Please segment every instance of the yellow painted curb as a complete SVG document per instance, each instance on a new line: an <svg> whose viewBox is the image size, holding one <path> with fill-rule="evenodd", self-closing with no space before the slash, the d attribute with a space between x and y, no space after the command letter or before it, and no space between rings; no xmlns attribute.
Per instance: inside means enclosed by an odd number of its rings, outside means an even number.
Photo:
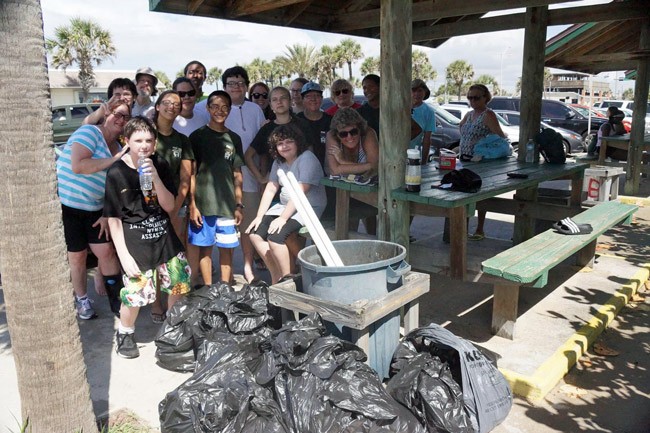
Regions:
<svg viewBox="0 0 650 433"><path fill-rule="evenodd" d="M641 264L641 269L636 272L628 283L622 286L596 313L583 327L574 334L547 360L530 377L505 369L499 369L511 386L513 393L534 402L543 398L566 374L570 369L611 322L622 308L646 281L650 280L650 263Z"/></svg>
<svg viewBox="0 0 650 433"><path fill-rule="evenodd" d="M636 205L642 207L650 207L650 198L637 197L631 196L618 196L617 201L619 201L623 203Z"/></svg>

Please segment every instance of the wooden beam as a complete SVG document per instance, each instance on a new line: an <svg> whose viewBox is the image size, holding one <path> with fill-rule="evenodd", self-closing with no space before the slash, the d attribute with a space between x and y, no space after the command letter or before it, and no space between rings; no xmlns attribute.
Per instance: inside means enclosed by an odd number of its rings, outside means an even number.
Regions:
<svg viewBox="0 0 650 433"><path fill-rule="evenodd" d="M413 30L413 43L439 39L446 39L451 37L472 34L523 28L525 24L525 12L505 15L440 24L430 27L417 28ZM563 25L584 22L599 22L646 18L648 11L643 0L630 0L625 3L625 7L621 7L621 3L611 3L600 5L578 7L550 10L548 14L548 25Z"/></svg>
<svg viewBox="0 0 650 433"><path fill-rule="evenodd" d="M487 13L493 11L546 5L567 2L562 0L493 0L489 1L479 0L467 0L460 2L456 0L434 0L414 3L412 7L412 22L421 21L436 20L444 18ZM379 10L375 9L350 13L351 9L347 8L334 18L332 27L329 31L344 33L348 31L379 27Z"/></svg>
<svg viewBox="0 0 650 433"><path fill-rule="evenodd" d="M204 0L192 0L188 3L187 10L188 14L190 15L194 15L198 9L204 2Z"/></svg>
<svg viewBox="0 0 650 433"><path fill-rule="evenodd" d="M284 26L291 26L294 20L300 17L305 10L313 3L313 0L310 0L305 2L288 7L285 12L283 19Z"/></svg>
<svg viewBox="0 0 650 433"><path fill-rule="evenodd" d="M305 2L305 0L240 0L235 2L229 13L229 16L234 18L248 15L252 15L272 10L279 9L296 4Z"/></svg>
<svg viewBox="0 0 650 433"><path fill-rule="evenodd" d="M380 57L381 63L380 106L380 131L378 207L379 220L378 229L378 239L395 242L409 247L409 207L407 201L392 200L391 191L403 185L406 159L406 150L410 141L410 120L411 98L410 89L411 67L412 26L403 24L411 22L411 1L395 0L381 0L381 18Z"/></svg>

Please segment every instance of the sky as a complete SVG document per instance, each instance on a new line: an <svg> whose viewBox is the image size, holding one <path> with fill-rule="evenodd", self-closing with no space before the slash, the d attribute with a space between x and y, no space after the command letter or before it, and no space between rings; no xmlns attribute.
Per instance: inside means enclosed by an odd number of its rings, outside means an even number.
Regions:
<svg viewBox="0 0 650 433"><path fill-rule="evenodd" d="M190 16L149 12L149 0L41 0L46 38L53 36L56 27L68 24L71 17L90 18L110 32L117 51L115 58L104 63L100 68L118 70L135 70L145 65L163 71L172 79L190 60L199 59L209 68L216 66L223 70L237 64L247 64L257 56L268 61L286 52L286 46L296 44L315 46L317 50L323 45L335 46L346 36L327 33ZM452 61L462 59L473 65L476 77L483 74L493 75L507 91L512 92L521 73L524 32L523 29L454 37L435 49L413 46L426 52L439 77L444 77L445 69ZM354 37L362 46L364 56L379 56L380 49L379 40ZM633 82L613 82L616 77L623 77L623 72L600 73L600 77L610 82L610 87L621 92L626 88L633 87ZM570 5L607 3L607 0L583 0ZM549 27L548 38L558 33L567 26ZM429 82L430 87L435 88L442 84L442 78ZM353 75L359 77L360 60L353 67Z"/></svg>

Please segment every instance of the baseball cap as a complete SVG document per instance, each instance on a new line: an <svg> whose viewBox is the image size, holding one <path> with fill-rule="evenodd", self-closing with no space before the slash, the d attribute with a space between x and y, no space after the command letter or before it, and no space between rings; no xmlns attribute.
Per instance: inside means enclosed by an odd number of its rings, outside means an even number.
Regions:
<svg viewBox="0 0 650 433"><path fill-rule="evenodd" d="M306 83L302 86L301 92L301 96L303 96L307 93L313 91L319 92L321 95L323 92L319 84L315 82L311 81L310 81Z"/></svg>

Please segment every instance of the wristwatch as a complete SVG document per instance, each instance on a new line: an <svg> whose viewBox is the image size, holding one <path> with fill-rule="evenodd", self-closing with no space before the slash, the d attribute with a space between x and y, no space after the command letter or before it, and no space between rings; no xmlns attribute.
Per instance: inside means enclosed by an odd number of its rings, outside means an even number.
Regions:
<svg viewBox="0 0 650 433"><path fill-rule="evenodd" d="M243 209L246 207L241 203L236 203L235 208Z"/></svg>

